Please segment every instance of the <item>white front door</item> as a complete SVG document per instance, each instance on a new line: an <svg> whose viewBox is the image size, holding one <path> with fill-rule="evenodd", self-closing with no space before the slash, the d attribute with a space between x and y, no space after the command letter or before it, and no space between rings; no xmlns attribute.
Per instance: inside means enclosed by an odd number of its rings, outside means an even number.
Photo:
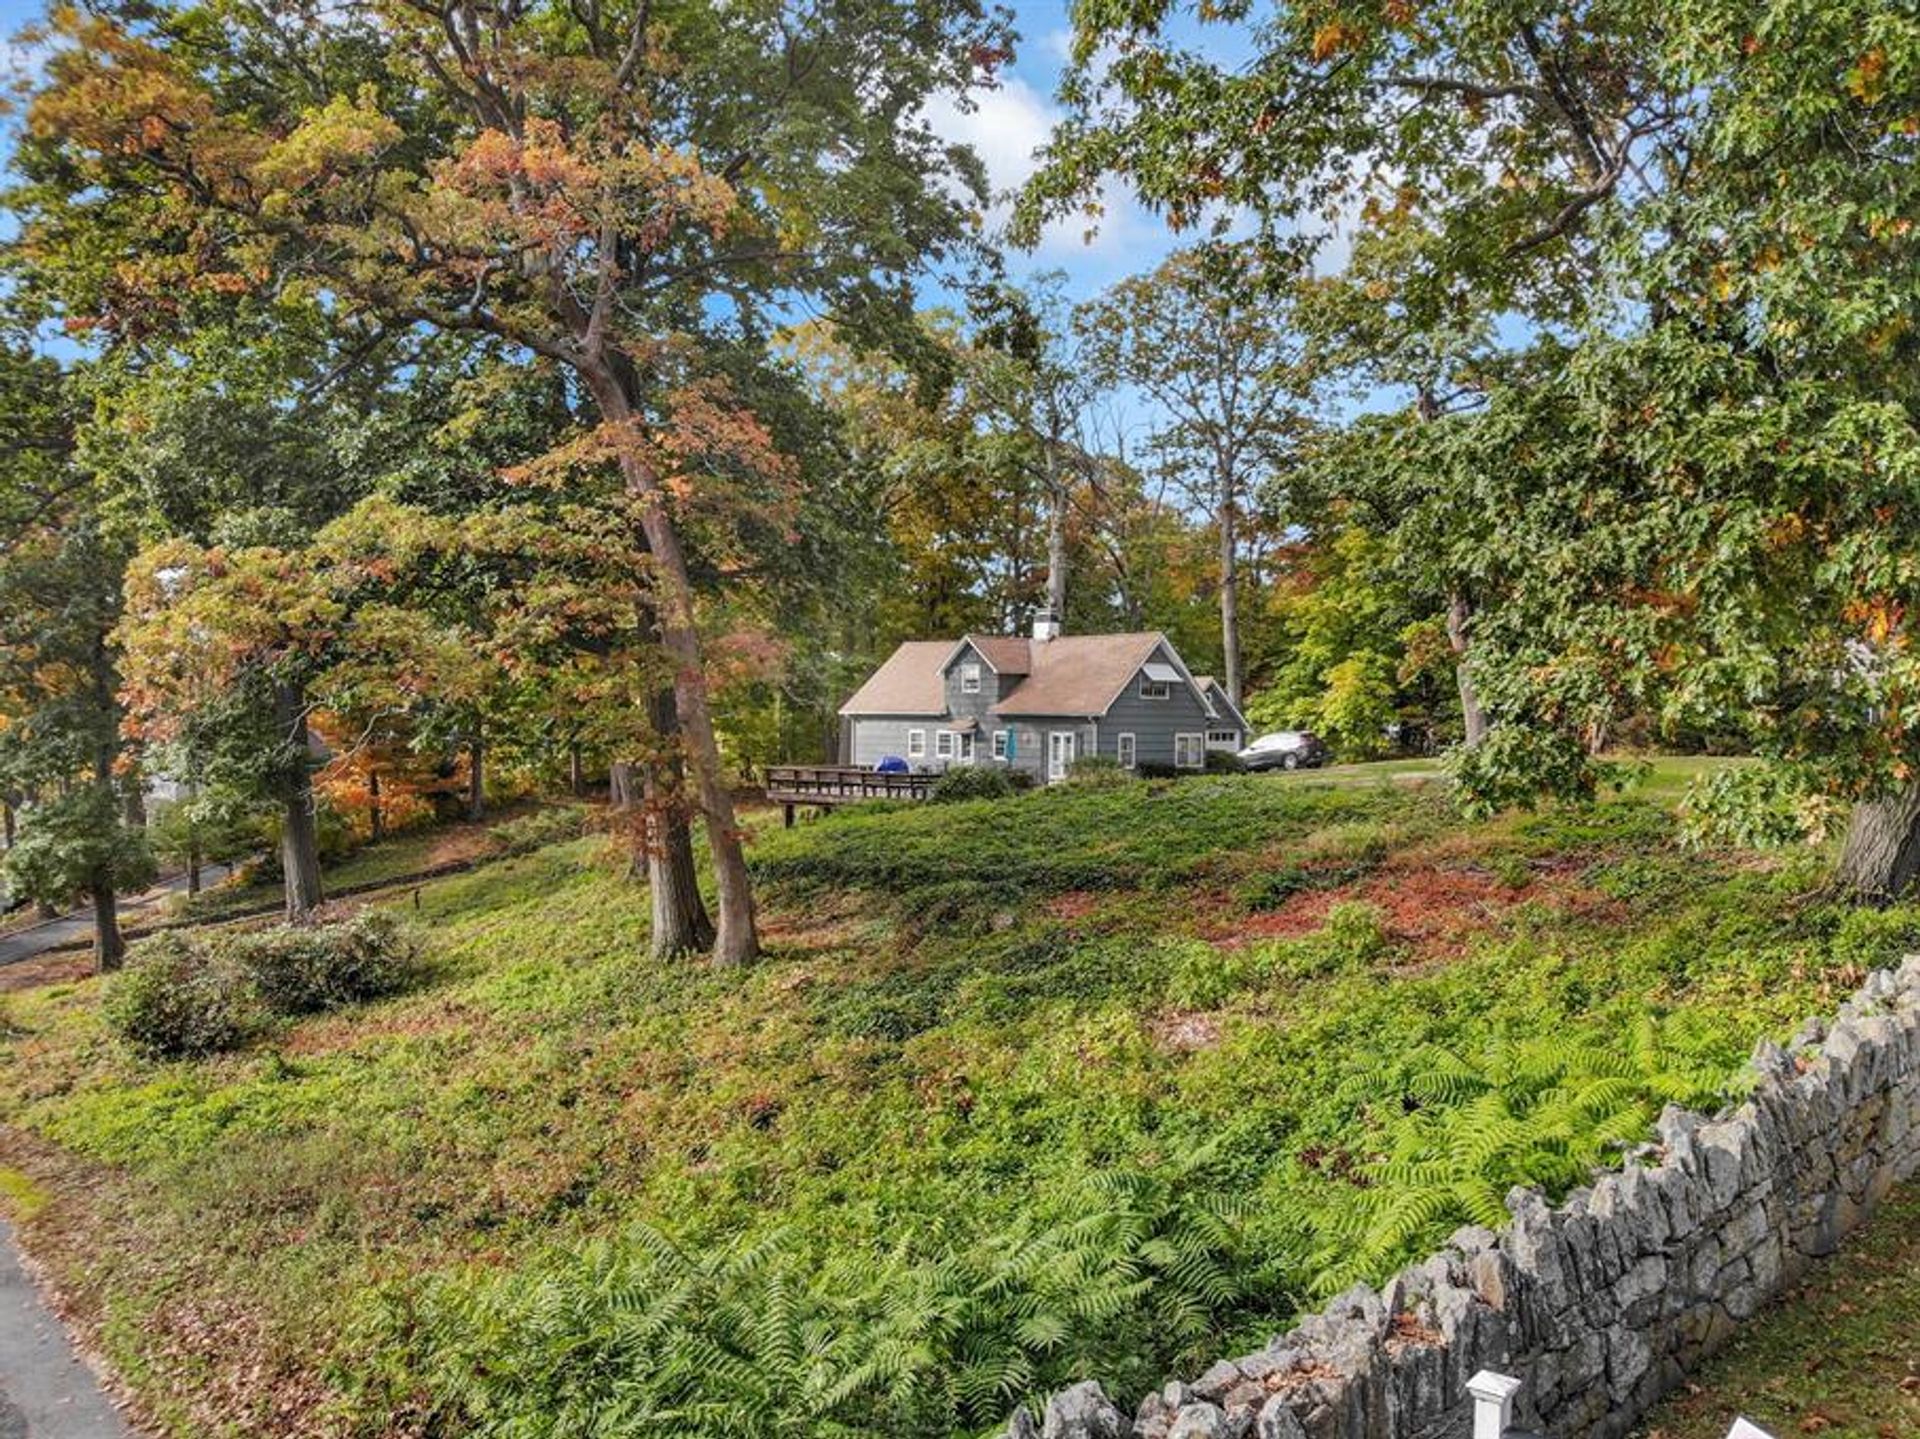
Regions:
<svg viewBox="0 0 1920 1439"><path fill-rule="evenodd" d="M1076 755L1077 737L1075 731L1050 731L1048 737L1048 752L1047 777L1050 782L1065 779Z"/></svg>

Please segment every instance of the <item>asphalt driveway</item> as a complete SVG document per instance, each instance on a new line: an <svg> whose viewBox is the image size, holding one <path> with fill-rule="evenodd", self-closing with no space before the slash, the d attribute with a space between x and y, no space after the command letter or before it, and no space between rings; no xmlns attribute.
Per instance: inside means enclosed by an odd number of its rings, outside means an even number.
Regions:
<svg viewBox="0 0 1920 1439"><path fill-rule="evenodd" d="M11 1226L0 1220L0 1439L136 1439L133 1431L106 1398L93 1373L72 1346L61 1323L46 1307L18 1259Z"/></svg>
<svg viewBox="0 0 1920 1439"><path fill-rule="evenodd" d="M0 937L0 966L28 959L50 950L91 940L93 929L92 909L87 907L31 927ZM186 892L186 875L163 881L143 894L121 898L120 909L123 922L171 895ZM209 865L202 868L202 884L208 887L219 882L230 872L227 866ZM8 1439L7 1431L0 1426L0 1439Z"/></svg>

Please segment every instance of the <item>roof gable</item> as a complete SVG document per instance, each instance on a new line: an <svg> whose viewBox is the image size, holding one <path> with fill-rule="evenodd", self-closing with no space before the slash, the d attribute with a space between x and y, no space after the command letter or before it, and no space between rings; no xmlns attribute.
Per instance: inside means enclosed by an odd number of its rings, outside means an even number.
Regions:
<svg viewBox="0 0 1920 1439"><path fill-rule="evenodd" d="M994 708L1001 715L1027 715L1094 716L1106 713L1140 668L1165 641L1158 632L1062 637L1030 646L1033 670L1024 681Z"/></svg>

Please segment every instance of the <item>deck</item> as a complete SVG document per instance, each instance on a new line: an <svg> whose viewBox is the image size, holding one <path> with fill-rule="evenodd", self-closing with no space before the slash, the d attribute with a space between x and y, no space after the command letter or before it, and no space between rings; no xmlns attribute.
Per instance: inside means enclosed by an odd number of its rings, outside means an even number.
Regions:
<svg viewBox="0 0 1920 1439"><path fill-rule="evenodd" d="M925 801L940 776L926 773L886 773L849 766L789 766L770 766L766 772L766 793L769 800L784 806L786 824L791 827L798 806L826 807L874 800Z"/></svg>

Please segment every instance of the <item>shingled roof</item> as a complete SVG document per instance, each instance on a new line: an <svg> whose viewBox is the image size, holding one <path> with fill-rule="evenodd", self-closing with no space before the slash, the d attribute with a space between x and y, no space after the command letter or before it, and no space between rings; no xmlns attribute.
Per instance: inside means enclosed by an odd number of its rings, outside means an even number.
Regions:
<svg viewBox="0 0 1920 1439"><path fill-rule="evenodd" d="M943 673L945 662L955 649L954 641L908 641L903 643L840 709L841 715L885 715L889 714L938 715L946 711Z"/></svg>
<svg viewBox="0 0 1920 1439"><path fill-rule="evenodd" d="M968 636L964 638L1001 677L1021 677L1018 684L992 710L1002 716L1093 716L1104 714L1160 645L1174 651L1160 631L1105 635L1063 636L1041 642L1015 636ZM961 641L912 641L903 643L839 711L844 715L944 715L947 711L943 674Z"/></svg>

